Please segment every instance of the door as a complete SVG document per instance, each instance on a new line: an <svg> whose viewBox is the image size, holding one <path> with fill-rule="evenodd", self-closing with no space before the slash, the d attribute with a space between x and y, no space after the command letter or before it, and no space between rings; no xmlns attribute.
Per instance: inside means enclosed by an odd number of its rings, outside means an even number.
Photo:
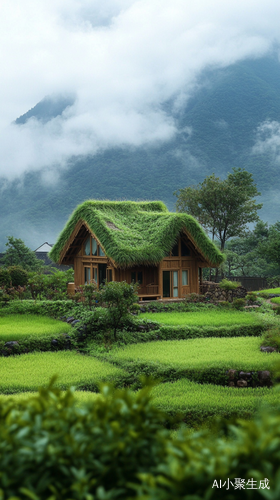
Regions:
<svg viewBox="0 0 280 500"><path fill-rule="evenodd" d="M178 270L173 270L175 271L163 271L163 297L166 297L175 298L179 297L179 274Z"/></svg>
<svg viewBox="0 0 280 500"><path fill-rule="evenodd" d="M99 286L105 283L107 275L106 277L107 264L98 264L99 281L98 282Z"/></svg>

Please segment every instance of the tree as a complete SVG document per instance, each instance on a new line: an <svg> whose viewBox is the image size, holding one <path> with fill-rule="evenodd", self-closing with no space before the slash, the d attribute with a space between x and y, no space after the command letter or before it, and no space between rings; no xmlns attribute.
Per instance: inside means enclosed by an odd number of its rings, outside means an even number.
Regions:
<svg viewBox="0 0 280 500"><path fill-rule="evenodd" d="M114 339L117 340L117 330L129 315L131 309L138 300L137 292L138 284L129 284L125 282L108 282L101 286L95 293L95 297L99 304L106 304L106 325L108 329L113 329L114 333Z"/></svg>
<svg viewBox="0 0 280 500"><path fill-rule="evenodd" d="M7 237L8 241L6 244L7 249L2 259L1 260L5 267L21 265L20 266L24 269L28 271L43 271L44 265L42 261L37 258L34 252L27 247L21 239L14 238L13 236Z"/></svg>
<svg viewBox="0 0 280 500"><path fill-rule="evenodd" d="M174 193L177 197L176 208L178 212L186 212L195 217L207 231L211 233L213 241L216 236L220 242L220 247L223 252L225 247L225 243L229 238L237 236L242 236L246 234L247 224L260 220L257 212L262 206L262 204L256 204L255 197L260 195L255 184L254 185L252 174L243 169L237 168L233 168L233 173L229 173L226 179L222 180L213 174L197 185L180 189Z"/></svg>

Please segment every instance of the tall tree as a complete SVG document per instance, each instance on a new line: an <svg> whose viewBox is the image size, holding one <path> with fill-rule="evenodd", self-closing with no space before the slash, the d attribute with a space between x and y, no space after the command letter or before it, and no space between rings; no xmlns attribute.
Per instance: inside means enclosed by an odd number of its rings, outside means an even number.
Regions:
<svg viewBox="0 0 280 500"><path fill-rule="evenodd" d="M44 269L44 265L42 261L36 257L35 253L25 245L21 239L15 238L13 236L9 236L6 245L7 249L1 261L2 264L7 267L10 266L19 265L23 268L28 271L41 271Z"/></svg>
<svg viewBox="0 0 280 500"><path fill-rule="evenodd" d="M221 249L223 252L227 240L232 237L246 235L247 224L258 221L259 217L257 212L262 206L262 204L257 204L254 198L260 195L253 180L252 174L243 169L237 168L233 168L233 172L228 174L227 178L223 180L213 174L197 185L180 189L174 193L177 197L176 208L178 212L186 212L195 217L208 232L212 235L212 239L217 238L220 242Z"/></svg>

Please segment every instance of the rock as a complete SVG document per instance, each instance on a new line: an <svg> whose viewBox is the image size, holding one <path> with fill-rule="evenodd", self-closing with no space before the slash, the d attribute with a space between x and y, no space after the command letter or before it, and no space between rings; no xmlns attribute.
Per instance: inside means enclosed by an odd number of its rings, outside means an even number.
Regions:
<svg viewBox="0 0 280 500"><path fill-rule="evenodd" d="M4 347L11 348L16 347L14 346L18 345L18 342L16 341L9 341L5 343L4 346Z"/></svg>
<svg viewBox="0 0 280 500"><path fill-rule="evenodd" d="M235 383L232 381L231 380L228 384L229 387L235 387Z"/></svg>
<svg viewBox="0 0 280 500"><path fill-rule="evenodd" d="M252 378L252 376L251 372L247 372L241 371L239 373L239 377L244 380L248 380Z"/></svg>
<svg viewBox="0 0 280 500"><path fill-rule="evenodd" d="M270 299L271 298L280 297L280 294L270 294L268 295Z"/></svg>
<svg viewBox="0 0 280 500"><path fill-rule="evenodd" d="M258 372L258 376L260 383L261 386L268 386L268 387L272 385L271 376L270 372L266 370L264 371L260 371Z"/></svg>
<svg viewBox="0 0 280 500"><path fill-rule="evenodd" d="M243 307L245 308L243 309L247 309L258 308L261 306L259 305L248 305Z"/></svg>
<svg viewBox="0 0 280 500"><path fill-rule="evenodd" d="M237 381L237 386L241 388L243 387L247 387L248 385L247 381L242 379L241 379Z"/></svg>
<svg viewBox="0 0 280 500"><path fill-rule="evenodd" d="M60 320L66 322L67 318L67 316L64 316L60 317Z"/></svg>
<svg viewBox="0 0 280 500"><path fill-rule="evenodd" d="M71 322L71 326L73 327L79 323L80 323L80 320L75 320Z"/></svg>
<svg viewBox="0 0 280 500"><path fill-rule="evenodd" d="M237 372L237 370L236 370L230 369L232 370L228 370L227 375L228 373L229 380L234 380L235 376Z"/></svg>
<svg viewBox="0 0 280 500"><path fill-rule="evenodd" d="M141 312L145 313L146 311L147 310L143 307L141 307L140 310Z"/></svg>
<svg viewBox="0 0 280 500"><path fill-rule="evenodd" d="M268 352L266 353L276 352L277 350L276 348L269 346L261 346L260 349L261 352Z"/></svg>
<svg viewBox="0 0 280 500"><path fill-rule="evenodd" d="M141 332L145 331L145 327L143 325L139 325L138 327L138 331Z"/></svg>
<svg viewBox="0 0 280 500"><path fill-rule="evenodd" d="M68 324L72 323L75 319L72 315L71 317L67 317L66 321Z"/></svg>
<svg viewBox="0 0 280 500"><path fill-rule="evenodd" d="M56 347L60 344L59 343L57 339L53 339L51 342L51 345L55 347Z"/></svg>

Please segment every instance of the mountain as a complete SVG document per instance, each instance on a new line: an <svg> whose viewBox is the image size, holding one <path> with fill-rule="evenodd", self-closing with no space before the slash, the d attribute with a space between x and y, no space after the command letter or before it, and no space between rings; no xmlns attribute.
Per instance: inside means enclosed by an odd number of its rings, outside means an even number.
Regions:
<svg viewBox="0 0 280 500"><path fill-rule="evenodd" d="M75 206L87 199L162 199L172 211L176 200L173 192L187 185L196 184L212 173L225 177L232 167L241 167L251 172L264 201L261 217L271 223L279 219L280 197L280 187L279 164L270 150L252 150L258 138L257 129L265 122L280 122L280 66L278 58L272 57L244 61L219 70L208 69L201 74L196 90L185 106L174 113L172 103L166 103L166 111L172 113L177 125L178 133L175 138L167 142L150 146L108 149L93 156L73 158L69 161L68 168L62 171L59 182L51 188L42 184L40 172L30 172L21 179L10 183L2 192L0 203L1 218L0 239L0 250L3 249L6 236L11 235L22 238L31 248L35 248L44 241L53 243ZM47 97L15 122L22 127L30 117L45 121L62 113L66 107L73 104L75 98L57 98Z"/></svg>

